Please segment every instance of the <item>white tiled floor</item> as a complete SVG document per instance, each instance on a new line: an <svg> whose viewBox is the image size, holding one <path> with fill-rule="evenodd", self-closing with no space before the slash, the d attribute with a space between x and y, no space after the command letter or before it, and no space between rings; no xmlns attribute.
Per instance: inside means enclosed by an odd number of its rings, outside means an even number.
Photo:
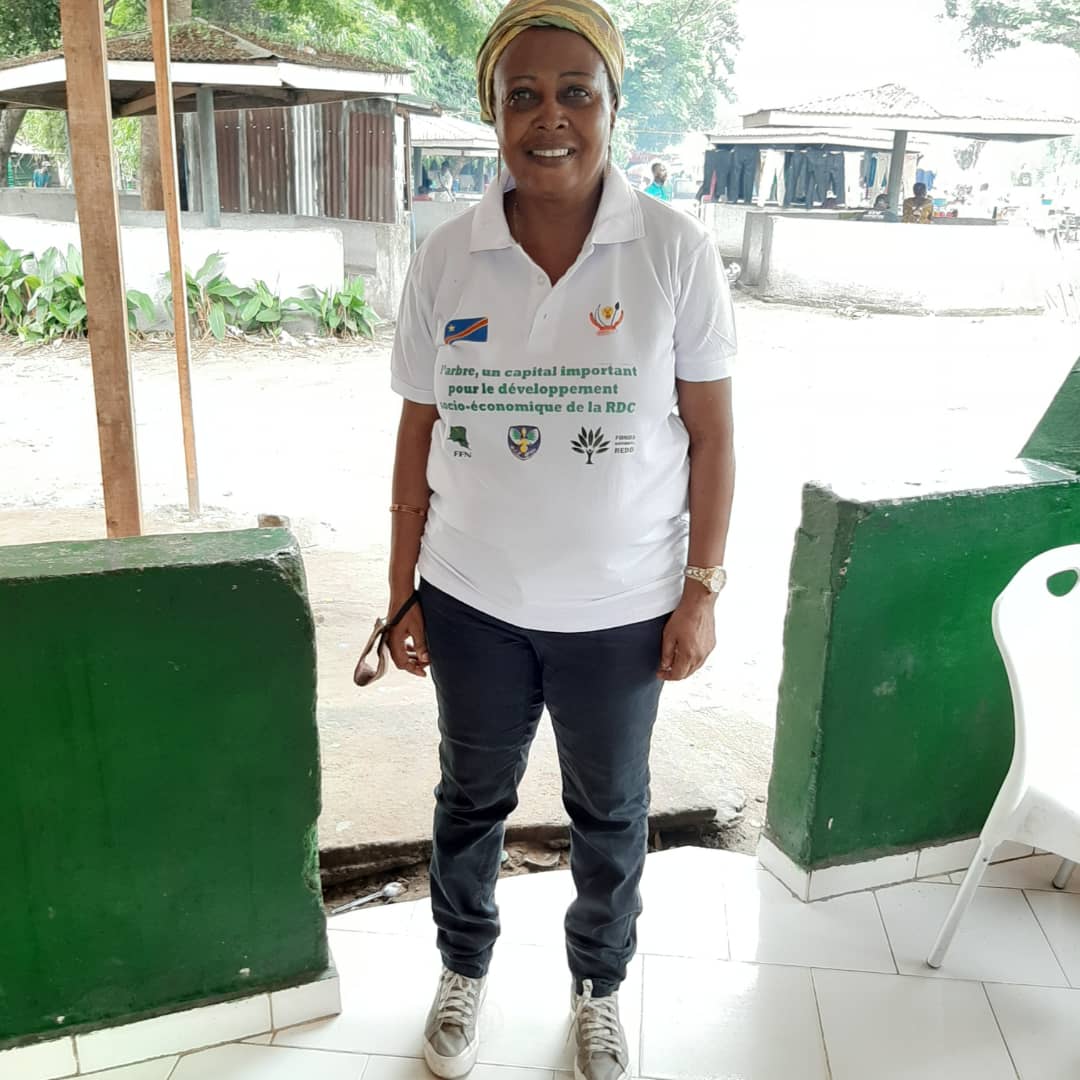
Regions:
<svg viewBox="0 0 1080 1080"><path fill-rule="evenodd" d="M1057 861L1038 856L992 869L939 972L923 962L958 885L948 876L802 905L749 857L687 848L650 856L643 891L648 910L641 922L640 949L621 993L622 1013L634 1053L634 1075L670 1080L1077 1080L1080 1065L1080 896L1047 889ZM429 1080L420 1058L421 1031L439 966L427 904L421 901L331 919L333 956L341 979L343 1012L334 1019L274 1031L271 1041L253 1039L94 1074L102 1080ZM573 890L567 872L506 880L498 886L504 925L482 1021L481 1061L471 1080L569 1080L568 977L561 942L562 916ZM45 1060L8 1071L0 1053L2 1080L47 1080L67 1074Z"/></svg>

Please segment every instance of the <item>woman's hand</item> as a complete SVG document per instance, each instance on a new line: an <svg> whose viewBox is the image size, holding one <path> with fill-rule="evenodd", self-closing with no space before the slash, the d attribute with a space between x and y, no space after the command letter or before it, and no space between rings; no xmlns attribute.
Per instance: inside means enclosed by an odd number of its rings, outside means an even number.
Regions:
<svg viewBox="0 0 1080 1080"><path fill-rule="evenodd" d="M427 647L424 619L420 604L416 603L394 628L387 633L386 638L392 660L398 669L420 677L425 677L430 658ZM407 600L393 597L387 619L391 618Z"/></svg>
<svg viewBox="0 0 1080 1080"><path fill-rule="evenodd" d="M658 678L665 681L680 681L695 673L705 662L715 647L715 613L716 595L706 591L699 583L689 583L693 590L685 592L679 605L670 617L664 629Z"/></svg>

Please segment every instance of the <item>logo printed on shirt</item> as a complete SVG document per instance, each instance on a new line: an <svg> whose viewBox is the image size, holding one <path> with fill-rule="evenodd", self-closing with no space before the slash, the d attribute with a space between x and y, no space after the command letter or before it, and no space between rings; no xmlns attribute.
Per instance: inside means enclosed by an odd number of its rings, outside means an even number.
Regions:
<svg viewBox="0 0 1080 1080"><path fill-rule="evenodd" d="M508 446L514 457L519 460L526 460L538 452L541 442L541 433L539 427L524 425L517 425L509 427L508 434Z"/></svg>
<svg viewBox="0 0 1080 1080"><path fill-rule="evenodd" d="M465 426L450 426L447 437L448 441L461 448L452 451L453 458L471 458L472 454L468 441L467 434L467 430Z"/></svg>
<svg viewBox="0 0 1080 1080"><path fill-rule="evenodd" d="M583 427L578 436L570 442L573 451L586 456L586 465L592 465L594 455L607 452L610 448L610 442L605 436L601 428L588 430Z"/></svg>
<svg viewBox="0 0 1080 1080"><path fill-rule="evenodd" d="M446 324L444 335L444 344L449 345L462 341L486 342L488 338L488 331L489 321L488 317L454 319Z"/></svg>
<svg viewBox="0 0 1080 1080"><path fill-rule="evenodd" d="M621 308L621 304L617 302L613 305L598 305L589 315L589 321L596 329L598 334L604 335L612 333L621 325L625 313Z"/></svg>

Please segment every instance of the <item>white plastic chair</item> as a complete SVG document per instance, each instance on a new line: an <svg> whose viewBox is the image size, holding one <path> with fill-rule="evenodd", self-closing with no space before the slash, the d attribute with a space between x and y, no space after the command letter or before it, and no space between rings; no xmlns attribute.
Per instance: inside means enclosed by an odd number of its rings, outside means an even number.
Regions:
<svg viewBox="0 0 1080 1080"><path fill-rule="evenodd" d="M1080 543L1043 552L1024 565L995 601L992 618L993 632L1009 677L1015 716L1015 742L1012 763L980 835L980 843L929 956L928 965L938 969L998 845L1008 839L1065 856L1053 885L1064 889L1075 864L1080 861L1080 580ZM1073 571L1071 591L1061 597L1049 591L1049 579Z"/></svg>

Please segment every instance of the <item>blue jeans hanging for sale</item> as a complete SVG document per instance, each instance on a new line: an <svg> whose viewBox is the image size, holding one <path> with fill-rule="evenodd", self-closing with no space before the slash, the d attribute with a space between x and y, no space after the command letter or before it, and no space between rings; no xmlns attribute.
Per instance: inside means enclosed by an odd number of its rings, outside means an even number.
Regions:
<svg viewBox="0 0 1080 1080"><path fill-rule="evenodd" d="M571 820L571 867L578 895L565 917L568 962L579 989L583 979L593 979L595 996L608 995L619 987L636 947L636 922L642 908L638 889L647 851L650 743L662 685L657 676L665 617L585 634L525 630L483 614L424 582L421 597L439 711L441 781L437 789L430 891L440 950L447 968L475 979L486 974L500 926L494 894L500 863L505 819L517 805L517 790L544 705L551 716L561 767L564 804Z"/></svg>

